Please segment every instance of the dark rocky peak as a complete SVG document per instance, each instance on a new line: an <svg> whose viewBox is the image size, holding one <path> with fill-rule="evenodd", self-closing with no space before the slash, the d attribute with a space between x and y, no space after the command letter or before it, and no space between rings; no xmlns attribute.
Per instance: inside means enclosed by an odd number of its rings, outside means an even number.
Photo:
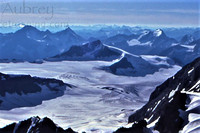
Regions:
<svg viewBox="0 0 200 133"><path fill-rule="evenodd" d="M44 32L47 34L51 34L51 30L50 32L48 29Z"/></svg>
<svg viewBox="0 0 200 133"><path fill-rule="evenodd" d="M25 26L19 30L15 32L17 33L21 33L34 32L39 32L41 31L36 28L32 26L28 25Z"/></svg>
<svg viewBox="0 0 200 133"><path fill-rule="evenodd" d="M56 33L54 34L58 34L57 33L60 34L67 34L76 35L76 33L69 27L68 27L64 30L60 31Z"/></svg>

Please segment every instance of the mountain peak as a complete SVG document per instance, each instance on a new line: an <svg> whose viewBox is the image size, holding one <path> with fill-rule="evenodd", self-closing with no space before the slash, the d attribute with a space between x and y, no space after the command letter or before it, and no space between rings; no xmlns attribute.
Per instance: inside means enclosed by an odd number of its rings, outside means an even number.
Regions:
<svg viewBox="0 0 200 133"><path fill-rule="evenodd" d="M63 31L65 32L72 33L76 33L69 27L68 27Z"/></svg>
<svg viewBox="0 0 200 133"><path fill-rule="evenodd" d="M26 30L38 30L38 29L30 25L26 25L21 29Z"/></svg>
<svg viewBox="0 0 200 133"><path fill-rule="evenodd" d="M25 25L25 26L20 29L21 30L15 31L18 32L24 32L25 33L29 31L37 31L35 32L40 31L38 29L30 25Z"/></svg>
<svg viewBox="0 0 200 133"><path fill-rule="evenodd" d="M159 29L156 29L153 33L154 36L158 37L164 35L164 34L163 30Z"/></svg>
<svg viewBox="0 0 200 133"><path fill-rule="evenodd" d="M48 28L45 32L47 33L51 33Z"/></svg>
<svg viewBox="0 0 200 133"><path fill-rule="evenodd" d="M79 36L69 27L67 27L67 28L63 30L58 32L60 34L68 35Z"/></svg>

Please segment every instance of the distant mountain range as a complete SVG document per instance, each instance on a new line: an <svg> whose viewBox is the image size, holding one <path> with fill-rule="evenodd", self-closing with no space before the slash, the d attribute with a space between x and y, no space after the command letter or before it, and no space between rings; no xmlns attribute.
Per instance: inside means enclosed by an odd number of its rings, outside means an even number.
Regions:
<svg viewBox="0 0 200 133"><path fill-rule="evenodd" d="M188 35L184 35L180 41L180 42L172 38L167 37L163 30L159 29L158 29L154 31L153 32L149 30L143 31L143 33L139 35L138 34L126 35L119 34L115 36L108 38L102 42L106 43L105 44L117 47L136 55L152 55L165 56L171 58L178 65L183 66L190 62L194 59L200 56L200 52L198 48L200 44L199 39L200 41L200 36L198 39L198 35ZM198 34L197 30L196 33Z"/></svg>
<svg viewBox="0 0 200 133"><path fill-rule="evenodd" d="M167 48L169 48L173 43L177 43L177 41L175 39L167 37L164 32L160 29L158 29L154 31L147 30L143 31L143 33L139 35L133 35L127 36L121 35L117 35L111 38L106 39L104 42L104 43L108 45L112 45L120 48L131 53L139 55L158 55L164 50ZM116 39L117 38L119 39Z"/></svg>
<svg viewBox="0 0 200 133"><path fill-rule="evenodd" d="M53 56L59 53L63 52L67 50L73 45L79 45L83 43L84 39L78 35L72 30L69 27L62 31L54 33L52 33L48 30L44 31L41 31L31 26L26 26L14 33L2 34L0 34L0 59L13 59L29 61L33 61L35 60Z"/></svg>
<svg viewBox="0 0 200 133"><path fill-rule="evenodd" d="M41 31L31 26L26 26L21 29L13 33L0 34L0 62L20 62L27 61L35 63L42 63L43 60L50 61L59 61L63 60L76 61L92 61L96 60L105 61L112 61L121 58L122 50L131 55L135 57L126 55L119 63L116 63L111 66L106 68L106 70L119 75L124 75L129 71L129 75L138 75L136 74L132 74L143 70L136 70L140 66L136 67L137 63L135 63L136 59L136 55L140 57L140 61L145 67L148 63L144 65L144 62L148 62L142 58L139 56L146 56L150 55L153 58L158 57L161 61L165 56L168 60L172 60L166 65L156 65L149 62L149 67L149 73L152 73L156 71L160 68L164 68L169 67L174 64L182 66L190 62L195 58L200 57L199 41L200 36L198 35L199 31L195 29L195 32L190 34L186 34L178 41L172 38L168 37L162 29L158 29L153 31L148 29L144 30L140 28L133 29L125 26L120 28L116 28L110 27L110 30L113 32L109 36L100 38L100 40L91 35L89 41L85 39L77 34L69 27L62 31L57 32L53 33L48 30L44 31ZM104 33L109 31L109 27L101 28L100 32ZM125 73L124 68L128 68ZM87 33L87 30L84 32ZM83 32L80 33L83 35ZM117 69L122 68L124 69Z"/></svg>
<svg viewBox="0 0 200 133"><path fill-rule="evenodd" d="M62 61L66 60L75 61L91 61L95 60L108 61L113 61L112 65L108 66L104 66L99 69L105 70L112 73L117 75L134 76L144 76L147 74L152 74L157 71L161 68L168 68L175 64L172 60L166 57L156 56L144 56L134 55L115 47L110 46L102 44L100 40L98 40L78 46L72 46L68 51L54 57L45 59L47 61Z"/></svg>

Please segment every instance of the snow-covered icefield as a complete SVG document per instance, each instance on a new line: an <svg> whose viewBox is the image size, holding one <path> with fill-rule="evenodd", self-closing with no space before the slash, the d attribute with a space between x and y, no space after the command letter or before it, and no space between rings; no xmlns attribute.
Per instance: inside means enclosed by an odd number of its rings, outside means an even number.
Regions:
<svg viewBox="0 0 200 133"><path fill-rule="evenodd" d="M75 131L100 132L111 132L122 126L126 126L128 117L132 113L144 105L147 101L150 94L156 86L160 84L168 78L176 73L181 68L178 66L173 66L173 68L167 69L162 69L152 75L148 75L144 77L137 77L117 76L98 69L97 67L111 64L113 62L95 61L84 61L80 62L76 61L65 61L61 62L46 62L42 64L22 63L0 63L0 72L8 74L29 74L33 76L49 78L54 78L62 80L67 83L77 86L70 90L66 90L65 95L51 100L45 101L40 105L33 107L16 108L9 111L4 111L0 110L0 128L15 121L19 121L33 116L48 117L52 119L57 124L64 128L72 127ZM101 89L104 87L111 87L116 89Z"/></svg>

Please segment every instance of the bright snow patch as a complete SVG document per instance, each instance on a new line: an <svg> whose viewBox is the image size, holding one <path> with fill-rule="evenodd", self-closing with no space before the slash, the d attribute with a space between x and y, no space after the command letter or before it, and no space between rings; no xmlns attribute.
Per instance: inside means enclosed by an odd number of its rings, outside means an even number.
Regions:
<svg viewBox="0 0 200 133"><path fill-rule="evenodd" d="M196 45L182 45L180 46L184 47L188 49L187 52L193 52Z"/></svg>
<svg viewBox="0 0 200 133"><path fill-rule="evenodd" d="M161 101L160 99L156 104L152 111L153 112L157 107Z"/></svg>
<svg viewBox="0 0 200 133"><path fill-rule="evenodd" d="M183 131L182 129L181 133L191 133L189 132L194 133L192 132L196 133L199 133L200 129L200 114L196 113L190 113L188 117L189 124L188 122L188 124L184 126ZM189 111L200 106L200 95L198 94L199 95L193 94L188 94L191 100L191 102L187 105L188 107L187 111Z"/></svg>
<svg viewBox="0 0 200 133"><path fill-rule="evenodd" d="M166 61L170 59L168 57L153 55L141 55L142 58L150 63L154 65L164 65L169 66L170 64Z"/></svg>
<svg viewBox="0 0 200 133"><path fill-rule="evenodd" d="M132 40L126 42L130 45L128 46L134 46L138 45L143 46L151 46L152 44L152 42L148 41L149 42L142 43L136 39L132 39Z"/></svg>
<svg viewBox="0 0 200 133"><path fill-rule="evenodd" d="M128 46L133 46L141 44L139 43L141 42L136 39L132 39L132 40L126 42L130 45Z"/></svg>
<svg viewBox="0 0 200 133"><path fill-rule="evenodd" d="M171 91L168 97L169 98L173 97L176 92L177 91L178 91L180 84L179 84L176 89Z"/></svg>
<svg viewBox="0 0 200 133"><path fill-rule="evenodd" d="M158 36L162 35L162 30L160 29L156 29L158 30L155 30L153 34L155 35L153 36L160 37Z"/></svg>
<svg viewBox="0 0 200 133"><path fill-rule="evenodd" d="M190 92L192 90L200 84L200 79L194 86L189 89Z"/></svg>
<svg viewBox="0 0 200 133"><path fill-rule="evenodd" d="M147 125L147 128L151 128L155 126L158 121L159 121L160 117L159 116L156 120L151 123Z"/></svg>
<svg viewBox="0 0 200 133"><path fill-rule="evenodd" d="M188 73L189 75L192 71L193 73L194 68L194 66L192 69L188 71Z"/></svg>

